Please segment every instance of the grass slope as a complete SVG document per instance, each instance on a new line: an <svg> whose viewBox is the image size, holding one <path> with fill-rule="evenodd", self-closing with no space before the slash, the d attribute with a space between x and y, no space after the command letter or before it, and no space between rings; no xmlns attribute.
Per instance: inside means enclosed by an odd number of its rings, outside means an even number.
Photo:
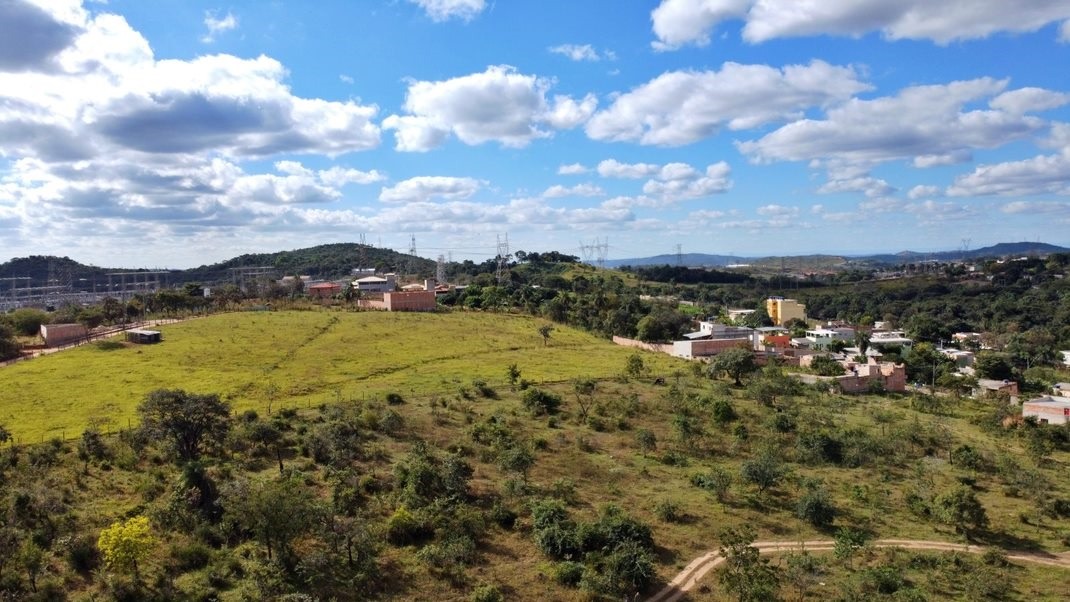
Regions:
<svg viewBox="0 0 1070 602"><path fill-rule="evenodd" d="M464 313L424 314L309 311L223 314L160 327L166 341L156 346L129 346L108 352L91 345L3 368L4 382L18 384L0 389L0 419L22 442L34 442L57 436L76 437L92 420L114 428L125 427L146 393L154 389L180 387L191 391L220 393L236 410L299 407L347 399L372 399L394 391L406 396L427 396L456 391L457 384L479 379L492 383L504 382L507 366L516 362L524 378L536 382L561 381L579 377L605 378L620 374L631 351L575 329L556 325L546 346L537 329L546 322L526 316ZM683 369L683 363L664 356L647 354L647 361L667 372L670 365Z"/></svg>

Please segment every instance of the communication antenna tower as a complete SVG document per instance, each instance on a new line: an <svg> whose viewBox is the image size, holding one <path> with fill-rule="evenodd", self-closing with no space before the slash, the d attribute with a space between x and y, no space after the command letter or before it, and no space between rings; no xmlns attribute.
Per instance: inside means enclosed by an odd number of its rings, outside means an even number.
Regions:
<svg viewBox="0 0 1070 602"><path fill-rule="evenodd" d="M962 259L966 259L969 250L971 245L972 239L970 238L961 238L961 243Z"/></svg>
<svg viewBox="0 0 1070 602"><path fill-rule="evenodd" d="M437 258L436 273L436 283L441 284L446 284L446 259L444 255L440 254Z"/></svg>
<svg viewBox="0 0 1070 602"><path fill-rule="evenodd" d="M409 274L415 275L417 271L416 244L415 235L410 233L410 244L408 252L410 256L409 261Z"/></svg>
<svg viewBox="0 0 1070 602"><path fill-rule="evenodd" d="M508 239L508 234L506 233L503 238L500 234L497 238L497 265L496 276L498 284L500 285L505 282L506 277L508 257L510 253Z"/></svg>
<svg viewBox="0 0 1070 602"><path fill-rule="evenodd" d="M682 244L676 244L675 247L676 263L679 267L683 265L682 252Z"/></svg>

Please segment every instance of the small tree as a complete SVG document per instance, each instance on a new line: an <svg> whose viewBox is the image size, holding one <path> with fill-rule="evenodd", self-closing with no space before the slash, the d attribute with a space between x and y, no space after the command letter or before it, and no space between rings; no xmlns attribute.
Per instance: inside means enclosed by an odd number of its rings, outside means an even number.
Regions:
<svg viewBox="0 0 1070 602"><path fill-rule="evenodd" d="M590 409L594 402L597 383L594 379L588 378L578 379L573 383L573 387L580 410L582 420L586 421Z"/></svg>
<svg viewBox="0 0 1070 602"><path fill-rule="evenodd" d="M120 570L132 570L134 574L138 575L139 562L145 558L155 544L155 539L152 534L148 518L144 516L138 516L124 521L118 521L103 530L98 539L98 546L108 567Z"/></svg>
<svg viewBox="0 0 1070 602"><path fill-rule="evenodd" d="M268 559L278 558L288 566L293 560L290 548L292 541L310 529L319 515L319 508L312 494L303 489L301 482L295 479L283 479L276 481L251 482L246 480L232 482L223 487L221 498L226 522L251 532L264 547Z"/></svg>
<svg viewBox="0 0 1070 602"><path fill-rule="evenodd" d="M655 434L651 431L647 429L638 429L636 432L636 440L640 448L645 454L655 450L657 445L656 444L657 440Z"/></svg>
<svg viewBox="0 0 1070 602"><path fill-rule="evenodd" d="M763 494L765 490L776 485L786 474L786 469L780 461L770 453L763 453L741 465L740 475L743 480L756 486L759 495Z"/></svg>
<svg viewBox="0 0 1070 602"><path fill-rule="evenodd" d="M150 438L168 441L181 461L196 460L209 445L221 443L229 428L229 405L214 394L199 395L176 389L160 389L151 392L138 407L138 412L141 417L141 427Z"/></svg>
<svg viewBox="0 0 1070 602"><path fill-rule="evenodd" d="M543 340L544 346L547 346L551 337L551 333L552 333L555 327L551 324L544 324L538 327L538 332Z"/></svg>
<svg viewBox="0 0 1070 602"><path fill-rule="evenodd" d="M521 372L516 363L511 363L507 368L507 377L511 388L515 388L521 376Z"/></svg>
<svg viewBox="0 0 1070 602"><path fill-rule="evenodd" d="M971 489L963 485L958 487L936 499L935 504L937 515L941 521L954 527L957 532L969 538L973 532L986 528L988 523L985 509Z"/></svg>
<svg viewBox="0 0 1070 602"><path fill-rule="evenodd" d="M30 582L32 591L37 593L37 578L44 567L45 563L45 551L30 539L26 539L18 550L17 559L26 571Z"/></svg>
<svg viewBox="0 0 1070 602"><path fill-rule="evenodd" d="M820 487L810 487L796 505L796 513L797 517L808 522L815 527L822 528L828 528L833 522L837 513L827 491Z"/></svg>
<svg viewBox="0 0 1070 602"><path fill-rule="evenodd" d="M556 413L561 403L561 398L553 393L537 388L529 388L524 393L522 400L524 407L534 416Z"/></svg>
<svg viewBox="0 0 1070 602"><path fill-rule="evenodd" d="M733 378L735 386L742 386L741 377L755 371L757 367L753 354L750 350L743 348L733 348L717 354L710 364L710 375L716 377L723 373Z"/></svg>
<svg viewBox="0 0 1070 602"><path fill-rule="evenodd" d="M779 588L779 576L776 570L767 559L761 557L759 550L751 545L755 539L755 532L749 527L729 528L720 533L721 544L720 553L726 563L719 576L719 581L725 589L737 596L740 602L764 602L776 600Z"/></svg>
<svg viewBox="0 0 1070 602"><path fill-rule="evenodd" d="M12 440L12 435L10 431L6 428L4 424L0 423L0 445Z"/></svg>
<svg viewBox="0 0 1070 602"><path fill-rule="evenodd" d="M628 357L626 367L626 372L629 377L635 379L641 377L645 368L644 362L642 356L638 353L633 353Z"/></svg>
<svg viewBox="0 0 1070 602"><path fill-rule="evenodd" d="M867 534L860 530L846 527L842 527L837 530L835 538L834 549L834 554L837 559L851 564L854 554L865 546L868 540Z"/></svg>

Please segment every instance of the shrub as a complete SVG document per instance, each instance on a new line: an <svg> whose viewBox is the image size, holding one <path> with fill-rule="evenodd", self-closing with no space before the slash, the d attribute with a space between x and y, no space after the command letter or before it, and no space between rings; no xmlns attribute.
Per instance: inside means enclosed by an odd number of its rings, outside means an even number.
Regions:
<svg viewBox="0 0 1070 602"><path fill-rule="evenodd" d="M573 587L578 585L583 576L584 568L582 563L571 561L563 561L554 565L553 576L554 580L559 584Z"/></svg>
<svg viewBox="0 0 1070 602"><path fill-rule="evenodd" d="M712 408L712 415L714 422L720 425L724 425L737 419L738 415L730 401L722 398L715 401Z"/></svg>
<svg viewBox="0 0 1070 602"><path fill-rule="evenodd" d="M426 529L422 522L404 506L400 506L387 521L387 539L395 545L406 545L414 543L426 538L427 534Z"/></svg>
<svg viewBox="0 0 1070 602"><path fill-rule="evenodd" d="M194 542L187 544L178 544L171 548L171 556L180 572L186 572L202 568L208 565L211 558L211 549L207 546L198 542Z"/></svg>
<svg viewBox="0 0 1070 602"><path fill-rule="evenodd" d="M386 402L390 405L399 405L405 402L404 398L399 394L395 392L391 392L386 395Z"/></svg>
<svg viewBox="0 0 1070 602"><path fill-rule="evenodd" d="M833 522L837 513L836 509L832 503L827 492L820 488L812 488L797 502L796 513L797 517L808 522L815 527L822 528L830 526Z"/></svg>
<svg viewBox="0 0 1070 602"><path fill-rule="evenodd" d="M636 431L636 440L639 447L644 453L650 452L656 450L656 436L652 431L645 429L640 429Z"/></svg>
<svg viewBox="0 0 1070 602"><path fill-rule="evenodd" d="M679 504L671 500L661 500L655 504L654 511L655 516L660 520L664 522L678 522L683 519L683 515L680 510Z"/></svg>
<svg viewBox="0 0 1070 602"><path fill-rule="evenodd" d="M496 586L487 584L483 584L476 588L469 597L470 602L501 602L505 599L504 596Z"/></svg>
<svg viewBox="0 0 1070 602"><path fill-rule="evenodd" d="M553 414L557 412L562 402L560 397L550 392L536 388L529 388L524 393L522 397L522 402L525 408L534 416Z"/></svg>

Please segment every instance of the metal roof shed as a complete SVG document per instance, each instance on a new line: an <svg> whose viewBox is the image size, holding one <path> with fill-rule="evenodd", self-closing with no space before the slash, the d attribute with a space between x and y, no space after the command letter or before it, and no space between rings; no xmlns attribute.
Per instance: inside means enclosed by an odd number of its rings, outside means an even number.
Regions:
<svg viewBox="0 0 1070 602"><path fill-rule="evenodd" d="M138 329L134 329L127 331L126 338L128 342L139 344L147 344L158 343L162 341L162 333L158 331Z"/></svg>

